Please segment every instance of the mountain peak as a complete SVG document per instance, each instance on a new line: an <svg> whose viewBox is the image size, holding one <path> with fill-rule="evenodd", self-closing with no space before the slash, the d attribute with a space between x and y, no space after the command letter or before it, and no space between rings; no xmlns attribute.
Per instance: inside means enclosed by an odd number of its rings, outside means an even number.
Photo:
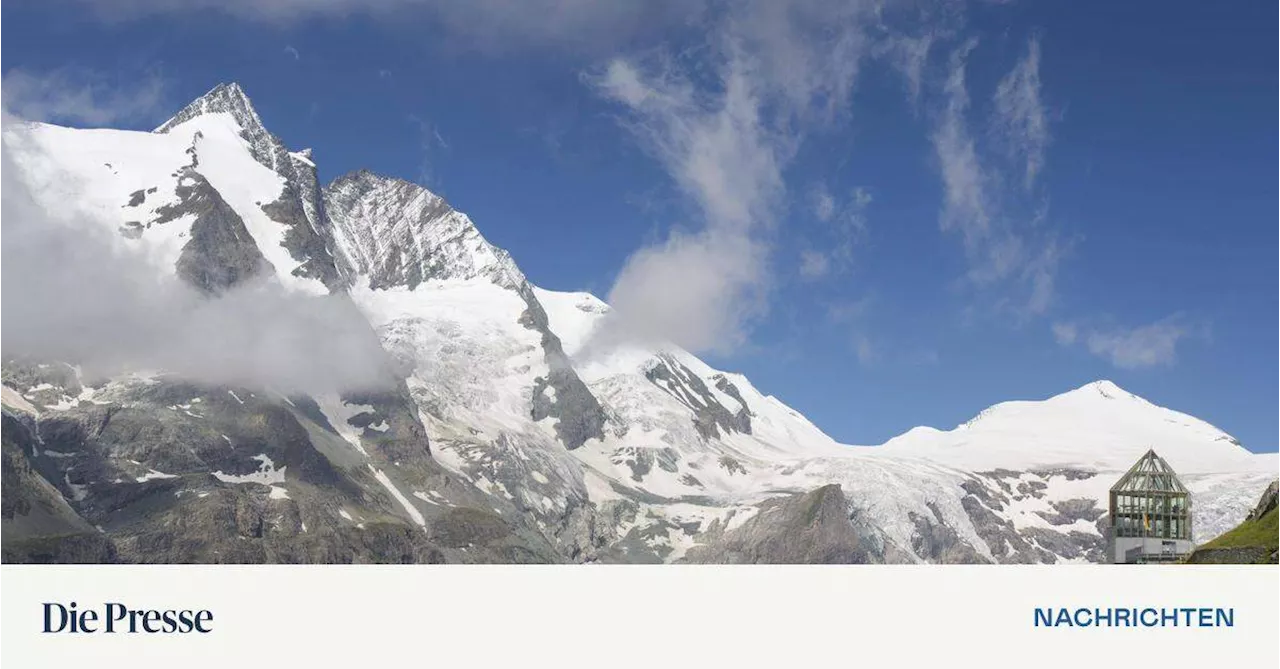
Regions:
<svg viewBox="0 0 1280 669"><path fill-rule="evenodd" d="M490 244L466 215L454 209L440 196L419 184L398 178L384 176L362 169L339 176L324 189L325 207L334 226L338 250L359 273L366 275L371 288L406 286L411 289L426 279L465 279L485 277L505 287L518 288L524 284L525 278L506 251Z"/></svg>
<svg viewBox="0 0 1280 669"><path fill-rule="evenodd" d="M950 431L913 430L883 444L884 452L893 455L919 457L962 468L1004 468L1021 471L1059 467L1081 467L1098 471L1124 471L1153 448L1179 472L1199 473L1250 470L1262 465L1230 435L1202 420L1155 404L1103 378L1044 400L1002 402L982 411L976 417Z"/></svg>
<svg viewBox="0 0 1280 669"><path fill-rule="evenodd" d="M267 130L249 98L238 83L230 82L220 84L190 103L170 119L153 131L157 133L166 133L183 124L203 116L220 113L229 115L240 128L240 136L246 141L255 160L278 173L287 174L291 168L288 153L282 142Z"/></svg>
<svg viewBox="0 0 1280 669"><path fill-rule="evenodd" d="M251 132L255 129L263 129L262 122L250 100L238 83L230 82L219 84L205 94L191 102L173 117L153 131L164 134L174 127L198 116L214 113L230 113L244 130Z"/></svg>
<svg viewBox="0 0 1280 669"><path fill-rule="evenodd" d="M393 189L416 195L420 194L433 200L444 201L440 196L422 185L402 178L380 174L365 168L359 168L338 176L334 178L326 188L327 190L356 188L361 189L372 189L376 188Z"/></svg>
<svg viewBox="0 0 1280 669"><path fill-rule="evenodd" d="M1105 378L1088 383L1063 395L1067 396L1095 398L1100 396L1105 399L1137 399L1136 395L1123 389L1113 382Z"/></svg>

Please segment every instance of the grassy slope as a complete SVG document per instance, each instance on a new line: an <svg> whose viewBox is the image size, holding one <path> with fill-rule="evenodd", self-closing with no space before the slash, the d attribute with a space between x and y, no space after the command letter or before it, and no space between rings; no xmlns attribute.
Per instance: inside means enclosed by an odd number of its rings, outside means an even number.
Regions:
<svg viewBox="0 0 1280 669"><path fill-rule="evenodd" d="M1265 546L1272 551L1276 551L1280 534L1278 530L1277 509L1273 509L1255 521L1247 521L1200 547L1202 549L1251 547Z"/></svg>

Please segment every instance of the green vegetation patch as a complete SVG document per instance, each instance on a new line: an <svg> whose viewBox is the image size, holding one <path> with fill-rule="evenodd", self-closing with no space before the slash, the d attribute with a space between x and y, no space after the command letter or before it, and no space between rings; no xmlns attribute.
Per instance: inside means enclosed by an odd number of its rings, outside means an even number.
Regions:
<svg viewBox="0 0 1280 669"><path fill-rule="evenodd" d="M1277 509L1273 508L1257 520L1249 520L1200 547L1202 549L1234 548L1251 547L1265 547L1274 552L1277 548L1279 534L1277 518Z"/></svg>

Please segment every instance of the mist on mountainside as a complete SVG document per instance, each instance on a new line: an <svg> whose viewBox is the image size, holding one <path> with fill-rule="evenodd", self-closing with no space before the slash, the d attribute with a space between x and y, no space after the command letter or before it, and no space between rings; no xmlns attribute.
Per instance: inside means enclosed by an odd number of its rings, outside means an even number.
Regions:
<svg viewBox="0 0 1280 669"><path fill-rule="evenodd" d="M22 357L80 365L86 374L102 376L132 371L164 371L198 382L272 388L281 392L320 392L382 388L395 381L388 360L371 328L345 295L308 296L291 293L270 279L250 280L217 295L207 296L173 276L158 275L140 252L114 240L112 227L99 221L72 220L45 210L38 204L14 163L13 135L23 131L18 120L6 115L3 165L2 328L5 358Z"/></svg>

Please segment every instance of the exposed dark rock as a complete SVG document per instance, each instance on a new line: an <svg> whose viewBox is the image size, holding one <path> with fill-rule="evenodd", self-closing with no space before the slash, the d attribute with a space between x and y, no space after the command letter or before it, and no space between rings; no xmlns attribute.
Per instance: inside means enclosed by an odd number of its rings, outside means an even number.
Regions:
<svg viewBox="0 0 1280 669"><path fill-rule="evenodd" d="M274 171L283 162L288 160L287 152L279 141L265 128L248 98L237 83L224 83L217 86L185 107L165 123L156 129L156 133L166 133L171 129L201 115L215 113L226 113L231 115L242 128L241 136L246 140L251 154L255 160Z"/></svg>
<svg viewBox="0 0 1280 669"><path fill-rule="evenodd" d="M761 505L759 512L738 527L712 539L707 545L692 548L684 558L689 562L723 563L818 564L882 562L885 548L882 543L863 528L856 527L840 485L831 484L809 492L775 499Z"/></svg>
<svg viewBox="0 0 1280 669"><path fill-rule="evenodd" d="M1049 486L1041 481L1023 481L1018 483L1016 489L1019 495L1023 497L1030 496L1038 499L1044 497L1044 491Z"/></svg>
<svg viewBox="0 0 1280 669"><path fill-rule="evenodd" d="M915 554L931 562L946 563L972 563L985 561L974 548L962 541L954 530L944 522L942 515L935 504L927 503L931 516L924 516L913 513L907 515L916 527L912 540L912 549Z"/></svg>
<svg viewBox="0 0 1280 669"><path fill-rule="evenodd" d="M2 480L0 484L0 523L3 548L1 557L4 563L101 563L116 561L115 548L110 538L99 532L75 512L57 489L32 466L30 458L41 448L35 422L28 416L12 413L6 408L3 412L3 425L0 431L2 446Z"/></svg>
<svg viewBox="0 0 1280 669"><path fill-rule="evenodd" d="M1056 468L1058 469L1039 470L1032 472L1045 478L1049 478L1055 476L1063 476L1067 481L1086 480L1097 475L1097 472L1074 469Z"/></svg>
<svg viewBox="0 0 1280 669"><path fill-rule="evenodd" d="M981 497L972 491L961 499L961 503L980 538L988 544L991 553L998 563L1032 563L1046 561L1051 562L1056 559L1046 552L1034 548L1023 539L1009 521L999 518L983 502Z"/></svg>
<svg viewBox="0 0 1280 669"><path fill-rule="evenodd" d="M655 465L660 469L674 474L678 471L680 458L679 453L672 448L648 448L629 446L617 449L614 453L612 459L615 464L625 465L630 469L632 480L639 482L647 476Z"/></svg>
<svg viewBox="0 0 1280 669"><path fill-rule="evenodd" d="M961 489L981 502L987 507L992 510L1002 510L1010 501L1006 496L985 486L978 479L968 479L961 484Z"/></svg>
<svg viewBox="0 0 1280 669"><path fill-rule="evenodd" d="M282 142L265 128L252 104L238 85L233 83L219 85L183 109L155 132L163 133L197 116L213 113L229 113L241 127L241 136L247 142L250 153L256 161L280 175L284 181L281 194L274 202L262 204L262 208L269 218L284 226L285 236L282 244L299 265L290 272L297 276L317 279L335 291L346 286L340 266L332 251L332 236L321 232L327 227L314 168L308 160L298 160L290 154ZM239 274L231 268L221 269L214 263L204 262L197 275ZM193 152L193 162L187 173L194 173L198 165ZM238 240L253 245L252 238L245 234Z"/></svg>
<svg viewBox="0 0 1280 669"><path fill-rule="evenodd" d="M473 562L546 562L564 559L516 513L508 520L488 510L483 494L444 471L429 456L422 428L400 394L358 396L355 401L371 405L383 431L365 428L367 456L350 457L354 448L315 422L317 407L302 398L285 400L244 389L213 388L162 379L110 387L110 404L88 404L36 418L4 410L4 557L6 561L198 563ZM419 526L371 472L377 468L405 491L430 490L438 494L438 505L421 504L427 527ZM7 372L18 381L54 366L15 367ZM279 471L284 482L267 485L252 477Z"/></svg>
<svg viewBox="0 0 1280 669"><path fill-rule="evenodd" d="M1055 509L1055 513L1038 512L1038 514L1054 525L1069 525L1078 520L1085 520L1093 523L1106 514L1106 510L1098 507L1097 500L1081 498L1058 501L1054 501L1049 504Z"/></svg>
<svg viewBox="0 0 1280 669"><path fill-rule="evenodd" d="M1092 562L1101 561L1105 551L1105 541L1101 536L1075 531L1064 533L1037 527L1022 529L1022 536L1035 545L1037 549L1048 551L1056 556L1067 559L1085 559ZM1056 558L1046 561L1055 562Z"/></svg>
<svg viewBox="0 0 1280 669"><path fill-rule="evenodd" d="M486 278L503 287L519 291L526 281L506 252L486 243L472 224L443 199L417 184L401 179L379 176L365 169L339 176L322 190L322 206L337 230L352 243L353 265L350 270L361 274L373 290L402 286L412 289L427 279ZM468 247L486 247L493 252L496 262L477 267L454 256L453 251Z"/></svg>
<svg viewBox="0 0 1280 669"><path fill-rule="evenodd" d="M331 230L332 224L327 218L314 164L305 156L301 158L288 154L279 140L271 135L275 153L285 152L286 158L279 158L275 169L284 179L284 186L279 197L273 202L262 205L262 210L274 221L284 226L285 234L282 244L289 252L291 258L300 264L291 271L294 276L316 279L335 292L346 290L353 271L334 249L335 242Z"/></svg>
<svg viewBox="0 0 1280 669"><path fill-rule="evenodd" d="M740 405L735 411L725 407L698 376L672 356L661 353L646 370L646 377L656 386L690 409L694 415L694 427L705 440L719 437L721 431L751 434L751 419L750 412L737 389L722 376L718 376L717 385L724 392L737 400Z"/></svg>
<svg viewBox="0 0 1280 669"><path fill-rule="evenodd" d="M1255 507L1250 513L1246 520L1255 521L1259 521L1267 512L1277 509L1278 497L1278 486L1280 482L1272 481L1264 491Z"/></svg>
<svg viewBox="0 0 1280 669"><path fill-rule="evenodd" d="M545 360L549 368L548 376L536 378L531 400L531 416L535 421L550 417L557 419L555 429L562 443L570 450L580 447L590 439L603 439L606 414L597 399L579 377L564 352L559 338L551 332L546 314L527 282L523 282L518 291L528 306L519 319L524 326L539 333ZM554 400L547 396L547 387L554 389Z"/></svg>
<svg viewBox="0 0 1280 669"><path fill-rule="evenodd" d="M719 465L730 474L746 474L748 470L737 460L727 455L725 456L721 456L718 461Z"/></svg>
<svg viewBox="0 0 1280 669"><path fill-rule="evenodd" d="M288 179L280 197L271 203L262 205L262 210L271 219L285 227L285 233L282 245L290 252L290 257L300 264L291 271L294 276L316 279L332 289L344 287L327 239L319 233L315 223L306 214L297 183L298 177L291 166L288 171L293 173L293 179Z"/></svg>
<svg viewBox="0 0 1280 669"><path fill-rule="evenodd" d="M190 284L208 293L220 292L256 275L269 271L270 264L264 258L240 217L202 175L189 167L184 170L177 187L178 203L167 205L157 210L158 218L147 226L163 225L185 215L194 215L190 238L183 247L176 266L178 274Z"/></svg>

